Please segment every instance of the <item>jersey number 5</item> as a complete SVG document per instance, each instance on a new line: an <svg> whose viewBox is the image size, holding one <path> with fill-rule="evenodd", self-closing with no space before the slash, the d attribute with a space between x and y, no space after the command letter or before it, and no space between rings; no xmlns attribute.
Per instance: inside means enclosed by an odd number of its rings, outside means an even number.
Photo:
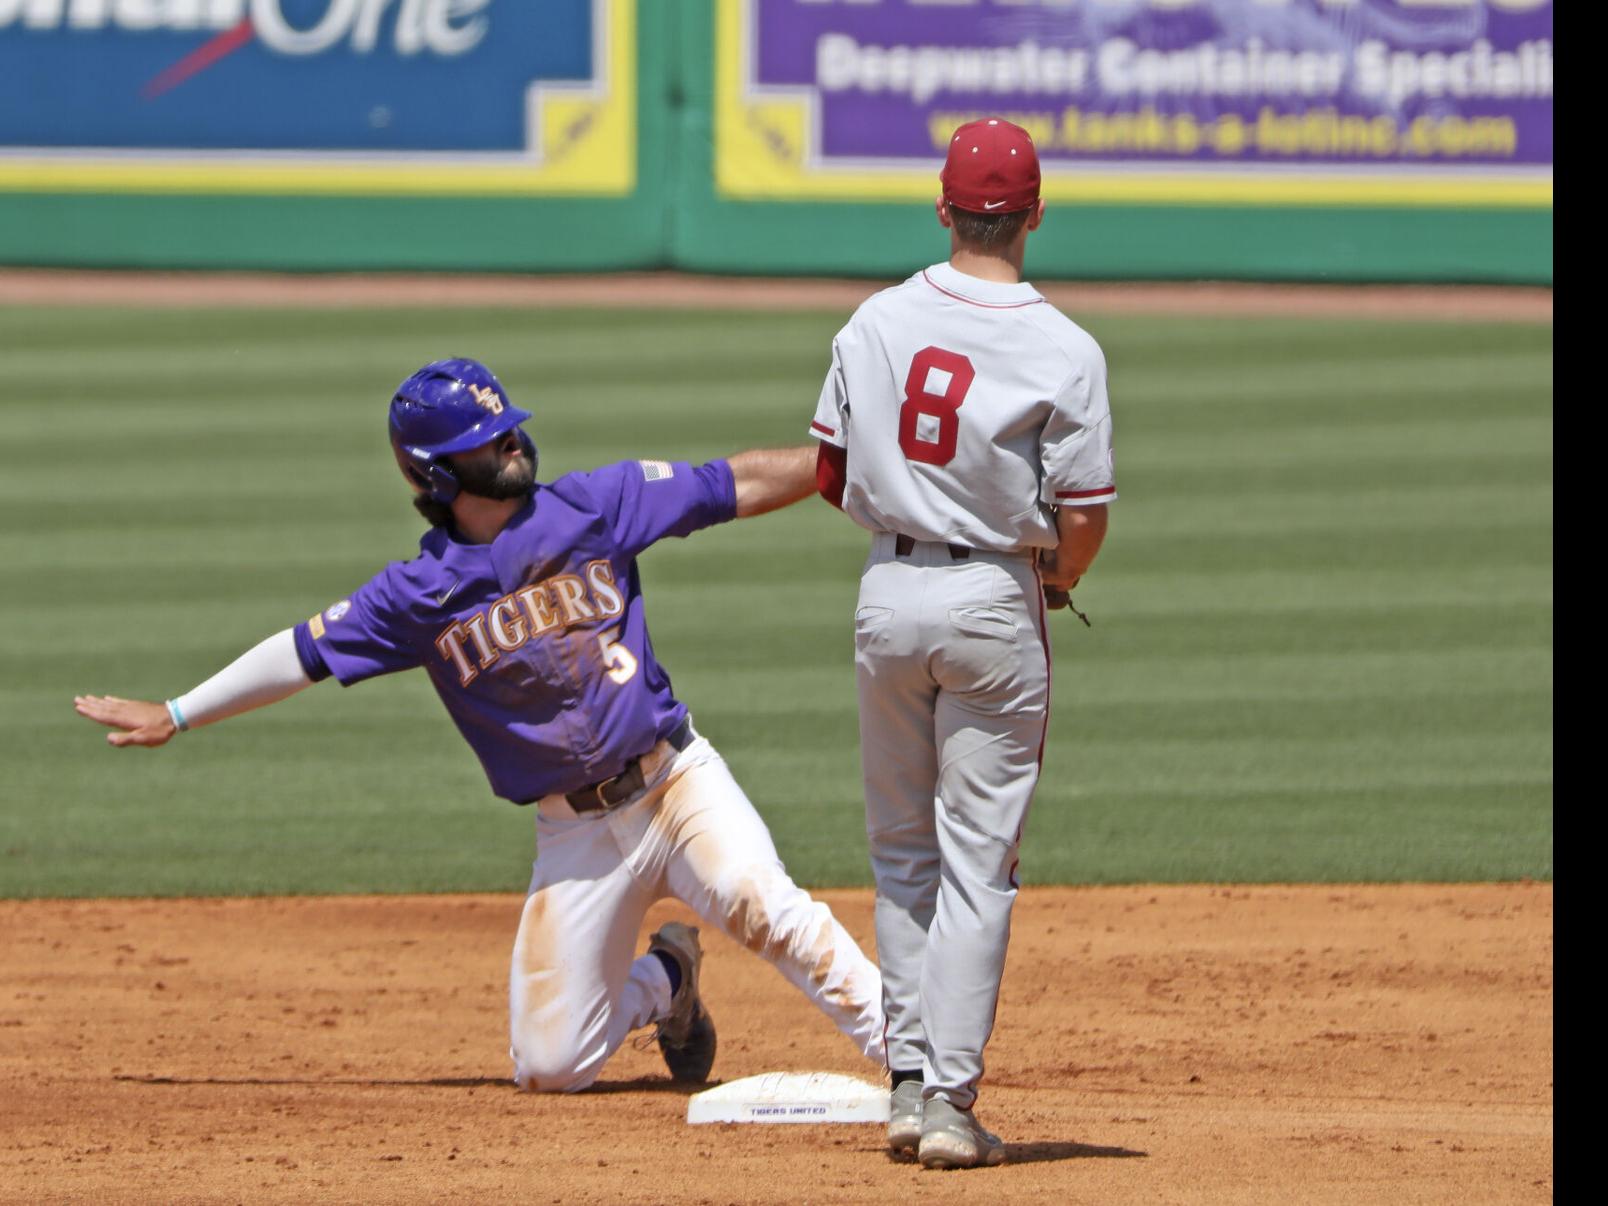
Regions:
<svg viewBox="0 0 1608 1206"><path fill-rule="evenodd" d="M634 655L621 643L616 643L616 638L620 630L616 628L600 633L597 637L607 670L607 677L617 684L625 684L636 674L639 664Z"/></svg>
<svg viewBox="0 0 1608 1206"><path fill-rule="evenodd" d="M949 463L956 454L959 429L958 411L975 378L975 370L966 356L935 347L926 347L914 356L905 384L905 399L899 413L899 446L909 460L940 466ZM924 416L937 420L936 439L923 438L919 419ZM930 387L941 383L941 392L933 393Z"/></svg>

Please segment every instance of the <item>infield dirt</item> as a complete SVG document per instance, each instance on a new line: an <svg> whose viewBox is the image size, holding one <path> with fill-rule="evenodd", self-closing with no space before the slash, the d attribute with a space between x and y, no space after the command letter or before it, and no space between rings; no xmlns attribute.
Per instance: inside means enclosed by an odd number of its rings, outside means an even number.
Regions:
<svg viewBox="0 0 1608 1206"><path fill-rule="evenodd" d="M884 1157L879 1127L685 1125L687 1087L670 1084L655 1049L622 1048L595 1089L569 1098L521 1095L506 1081L506 962L521 904L519 896L0 902L0 1200L7 1202L516 1202L812 1203L893 1202L1451 1203L1544 1202L1552 1200L1552 885L1026 888L1021 898L979 1117L1010 1141L1010 1163L999 1169L934 1174ZM706 932L705 995L721 1032L717 1079L785 1069L878 1075L773 969L725 938ZM822 893L857 938L872 946L869 892ZM654 908L643 931L688 913L669 902Z"/></svg>

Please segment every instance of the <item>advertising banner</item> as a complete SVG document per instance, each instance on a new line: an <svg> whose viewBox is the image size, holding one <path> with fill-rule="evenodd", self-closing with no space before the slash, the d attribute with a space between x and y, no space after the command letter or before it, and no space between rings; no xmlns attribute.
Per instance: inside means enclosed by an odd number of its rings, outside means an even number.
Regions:
<svg viewBox="0 0 1608 1206"><path fill-rule="evenodd" d="M619 196L634 189L636 162L636 0L92 0L0 0L0 190L138 192L365 193L369 194Z"/></svg>
<svg viewBox="0 0 1608 1206"><path fill-rule="evenodd" d="M729 199L908 199L936 194L936 173L954 127L979 116L1003 116L1029 129L1041 154L1047 197L1062 200L1239 205L1341 204L1550 207L1552 195L1552 0L717 0L716 183Z"/></svg>

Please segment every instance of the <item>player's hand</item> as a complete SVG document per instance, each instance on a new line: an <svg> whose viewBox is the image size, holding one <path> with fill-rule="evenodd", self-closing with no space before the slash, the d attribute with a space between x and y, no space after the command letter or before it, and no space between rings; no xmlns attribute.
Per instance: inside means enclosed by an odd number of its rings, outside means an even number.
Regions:
<svg viewBox="0 0 1608 1206"><path fill-rule="evenodd" d="M1081 578L1081 572L1071 572L1071 567L1061 567L1057 549L1041 549L1038 553L1037 560L1040 575L1047 592L1052 589L1068 594L1076 588Z"/></svg>
<svg viewBox="0 0 1608 1206"><path fill-rule="evenodd" d="M177 731L165 704L150 701L130 700L108 696L74 696L75 710L83 716L115 730L107 735L108 744L118 747L134 745L154 748L166 744Z"/></svg>

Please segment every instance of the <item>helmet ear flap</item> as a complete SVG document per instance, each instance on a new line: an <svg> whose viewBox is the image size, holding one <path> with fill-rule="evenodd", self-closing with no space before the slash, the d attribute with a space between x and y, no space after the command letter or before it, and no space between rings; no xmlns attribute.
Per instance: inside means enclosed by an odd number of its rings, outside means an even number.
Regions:
<svg viewBox="0 0 1608 1206"><path fill-rule="evenodd" d="M405 477L414 488L440 504L450 503L459 493L459 484L456 477L446 465L417 448L399 447L397 451L397 459Z"/></svg>
<svg viewBox="0 0 1608 1206"><path fill-rule="evenodd" d="M429 493L434 500L445 504L451 502L459 492L459 484L457 478L447 466L437 461L431 460L428 467Z"/></svg>
<svg viewBox="0 0 1608 1206"><path fill-rule="evenodd" d="M520 445L532 462L532 475L534 476L539 465L539 455L536 447L530 436L521 427L515 429Z"/></svg>

